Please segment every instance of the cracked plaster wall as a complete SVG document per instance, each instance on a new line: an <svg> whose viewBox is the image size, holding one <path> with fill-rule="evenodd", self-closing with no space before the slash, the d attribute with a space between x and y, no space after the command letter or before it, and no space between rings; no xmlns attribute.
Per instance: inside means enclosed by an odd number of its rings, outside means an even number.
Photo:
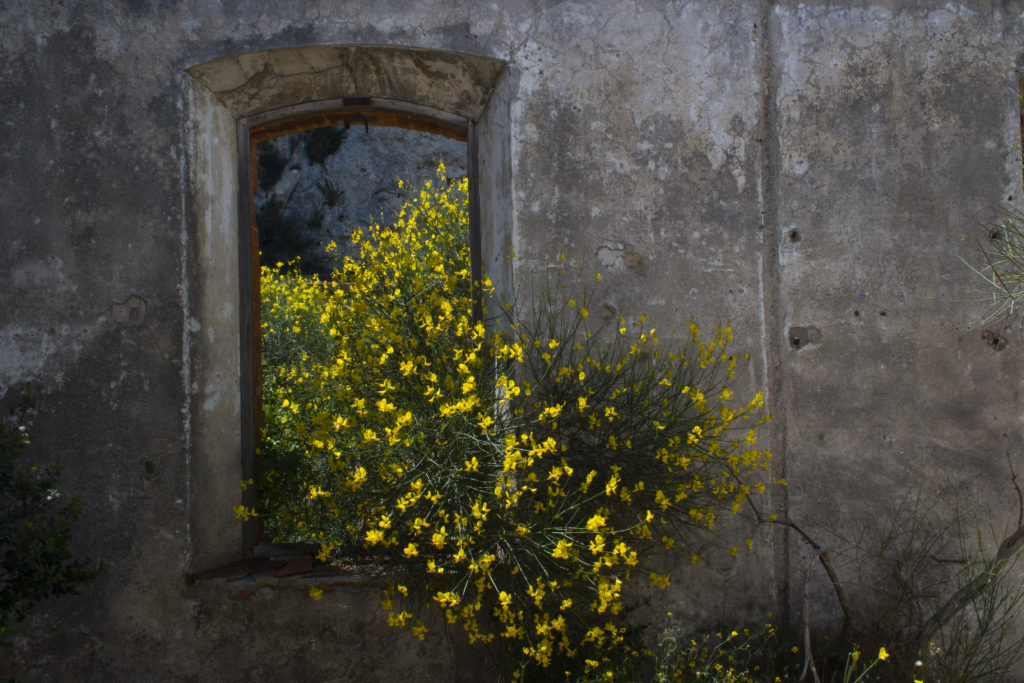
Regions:
<svg viewBox="0 0 1024 683"><path fill-rule="evenodd" d="M0 270L0 395L31 379L40 395L36 451L65 464L65 489L82 499L86 512L75 543L105 563L100 580L80 596L45 605L14 637L8 667L24 680L347 680L392 680L399 676L452 681L454 653L413 643L382 624L368 589L339 590L312 606L298 591L261 589L248 601L229 601L217 588L187 586L183 577L193 561L194 507L229 503L191 499L189 474L206 396L195 386L189 341L211 331L184 308L195 287L188 264L189 230L186 69L224 56L281 47L343 44L445 49L507 62L509 158L484 169L484 177L507 184L512 203L503 227L524 271L564 253L574 265L605 272L607 310L632 315L645 310L661 331L684 328L691 315L709 325L729 321L752 360L739 388L768 392L775 473L791 483L770 505L813 528L849 531L911 492L1010 511L1004 458L1021 440L1020 343L996 353L969 324L981 313L955 249L957 238L1021 199L1017 73L1024 65L1024 7L1015 2L751 2L712 0L681 2L442 2L287 0L40 2L0 0L0 223L7 248ZM755 536L757 550L735 562L697 569L665 601L683 619L758 617L782 603L807 554L783 537ZM238 351L230 337L207 339L222 350L226 371Z"/></svg>

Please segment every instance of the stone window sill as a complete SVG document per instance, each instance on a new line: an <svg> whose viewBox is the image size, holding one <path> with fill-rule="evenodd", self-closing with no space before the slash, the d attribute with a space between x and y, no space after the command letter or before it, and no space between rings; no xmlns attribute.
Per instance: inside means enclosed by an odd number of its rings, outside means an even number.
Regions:
<svg viewBox="0 0 1024 683"><path fill-rule="evenodd" d="M190 585L199 585L224 589L229 600L246 600L260 589L285 590L291 589L306 592L313 588L329 593L344 587L375 587L384 585L381 577L387 573L380 560L370 557L354 557L328 563L319 562L315 556L318 545L297 544L286 546L257 546L254 558L241 560L204 572L187 576L185 581Z"/></svg>

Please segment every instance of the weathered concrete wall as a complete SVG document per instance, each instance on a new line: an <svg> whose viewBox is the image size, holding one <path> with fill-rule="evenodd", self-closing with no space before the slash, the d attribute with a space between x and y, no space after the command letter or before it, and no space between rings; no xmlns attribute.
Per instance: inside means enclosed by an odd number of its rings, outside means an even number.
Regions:
<svg viewBox="0 0 1024 683"><path fill-rule="evenodd" d="M1021 206L1017 73L1024 63L1024 22L1018 2L685 2L366 2L293 0L169 3L146 0L51 3L0 1L0 221L7 250L0 266L0 392L32 379L40 392L36 450L65 464L66 492L81 497L86 510L76 543L105 563L99 581L80 596L46 605L21 630L7 659L19 680L336 680L453 679L449 654L382 625L367 588L338 589L313 605L299 590L260 588L248 600L231 600L222 586L186 585L185 574L241 552L229 511L238 477L237 389L237 264L218 260L234 246L230 216L218 237L195 227L205 218L192 187L205 150L234 150L233 99L188 69L229 55L306 46L389 46L448 51L505 62L488 109L478 110L492 153L480 162L493 194L482 199L483 211L527 265L565 253L574 263L606 273L608 307L627 314L647 311L660 329L683 328L691 315L709 324L728 320L752 360L742 388L767 391L776 471L791 484L771 505L812 527L852 530L911 491L1010 510L1005 457L1021 440L1020 343L996 352L969 325L981 308L956 301L970 296L971 279L954 254L957 239L1009 203ZM772 608L801 573L805 548L765 535L752 559L699 573L702 601L691 601L683 585L668 603L677 616L756 616ZM230 159L218 157L204 181L234 197L236 179ZM192 118L204 107L215 112L197 141ZM354 78L353 83L401 94L392 81ZM316 71L312 62L273 67ZM275 90L268 81L245 97ZM487 99L467 89L467 104Z"/></svg>
<svg viewBox="0 0 1024 683"><path fill-rule="evenodd" d="M777 10L770 25L773 105L769 112L779 139L770 171L777 179L767 201L778 258L769 275L779 371L773 377L777 413L785 417L777 436L789 482L790 515L819 527L853 531L866 520L887 515L902 501L924 494L925 505L990 507L1001 512L991 520L998 532L1016 509L1005 456L1018 453L1021 438L1020 343L997 353L971 325L980 310L961 301L978 295L957 257L956 243L965 232L977 237L980 223L994 220L998 206L1021 205L1017 70L1020 65L1020 25L1016 14L951 7L903 12L883 7L835 8L796 6ZM787 343L794 326L818 329L820 340L797 347Z"/></svg>

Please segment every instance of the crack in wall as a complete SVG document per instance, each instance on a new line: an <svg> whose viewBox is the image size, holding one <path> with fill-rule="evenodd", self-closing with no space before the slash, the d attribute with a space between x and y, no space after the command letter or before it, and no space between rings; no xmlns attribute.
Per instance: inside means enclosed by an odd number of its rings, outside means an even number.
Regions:
<svg viewBox="0 0 1024 683"><path fill-rule="evenodd" d="M177 105L181 114L181 150L179 157L181 224L180 229L181 261L180 272L181 282L179 286L182 310L182 361L181 370L183 394L183 403L181 409L183 437L183 451L185 471L185 511L186 545L182 562L185 568L191 568L193 542L192 527L191 462L192 450L192 419L191 336L192 332L189 279L190 275L189 266L189 185L188 162L190 155L186 148L190 135L190 109L187 96L188 78L183 76Z"/></svg>
<svg viewBox="0 0 1024 683"><path fill-rule="evenodd" d="M767 411L775 417L768 444L773 455L770 477L786 479L787 473L787 429L784 418L783 381L781 366L780 340L782 336L780 258L780 201L779 178L781 167L781 143L779 137L779 116L777 98L782 76L778 61L781 29L775 13L775 0L766 0L759 12L756 27L758 43L759 78L762 91L761 122L758 141L761 159L758 182L758 200L761 217L760 229L762 245L760 261L759 285L761 289L762 349L762 382L766 393L765 400ZM770 545L773 552L773 581L778 612L789 620L790 535L787 529L772 526ZM772 487L777 493L769 498L770 512L782 520L788 520L788 492L786 487Z"/></svg>

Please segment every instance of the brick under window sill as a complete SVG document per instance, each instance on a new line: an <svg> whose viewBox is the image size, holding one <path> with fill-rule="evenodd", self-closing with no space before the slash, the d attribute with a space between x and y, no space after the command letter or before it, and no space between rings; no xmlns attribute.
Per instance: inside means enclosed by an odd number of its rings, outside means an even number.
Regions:
<svg viewBox="0 0 1024 683"><path fill-rule="evenodd" d="M383 585L381 577L385 572L380 561L373 558L345 558L328 564L320 562L314 556L318 546L277 548L272 546L257 547L256 557L238 561L201 573L187 576L186 581L191 585L196 584L213 587L221 587L226 591L228 600L246 600L262 587L277 590L295 589L308 593L314 587L328 594L337 588L358 586L367 587Z"/></svg>

